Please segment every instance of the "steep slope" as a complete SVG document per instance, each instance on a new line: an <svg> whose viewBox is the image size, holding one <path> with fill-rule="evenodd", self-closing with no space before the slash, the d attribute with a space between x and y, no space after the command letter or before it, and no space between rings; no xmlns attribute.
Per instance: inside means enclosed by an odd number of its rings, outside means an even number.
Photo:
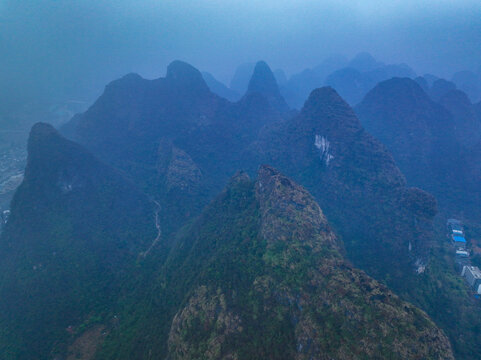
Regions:
<svg viewBox="0 0 481 360"><path fill-rule="evenodd" d="M290 109L282 96L281 96L276 79L275 79L274 75L268 65L263 61L259 61L256 65L252 76L249 82L247 93L248 94L258 93L264 96L272 107L277 110L281 112L286 112Z"/></svg>
<svg viewBox="0 0 481 360"><path fill-rule="evenodd" d="M313 68L313 70L321 79L325 79L326 76L335 71L342 68L346 67L348 63L348 59L343 55L338 54L334 54L326 58L318 65Z"/></svg>
<svg viewBox="0 0 481 360"><path fill-rule="evenodd" d="M125 171L142 189L161 202L165 232L173 230L198 211L224 186L230 175L240 167L240 156L249 143L255 139L259 130L266 124L282 120L282 113L273 106L285 109L285 104L279 94L274 77L265 63L260 63L252 79L250 90L236 103L232 103L213 94L208 88L199 71L186 63L175 61L168 68L166 77L153 80L145 80L136 75L129 75L108 85L104 93L88 111L75 117L64 129L75 139L108 163ZM179 177L164 178L170 174L159 162L165 162L167 157L171 156L171 147L164 144L171 144L175 148L174 153L188 159L189 167L196 168L202 176L198 177L195 189L189 189L190 181L183 185ZM165 183L179 180L178 185L171 187L166 197ZM175 160L170 166L172 172L174 167L188 165Z"/></svg>
<svg viewBox="0 0 481 360"><path fill-rule="evenodd" d="M240 100L241 95L235 91L230 89L225 85L219 81L211 74L207 72L202 72L202 76L204 80L208 86L211 91L219 96L224 98L232 102Z"/></svg>
<svg viewBox="0 0 481 360"><path fill-rule="evenodd" d="M454 74L451 81L456 84L457 88L461 90L467 94L472 102L476 102L481 100L481 76L471 71L461 71Z"/></svg>
<svg viewBox="0 0 481 360"><path fill-rule="evenodd" d="M369 90L371 85L366 79L362 72L353 68L344 68L334 72L328 76L325 81L325 84L335 88L348 103L353 105L358 103L362 98L363 95Z"/></svg>
<svg viewBox="0 0 481 360"><path fill-rule="evenodd" d="M262 133L258 142L251 147L251 155L259 161L271 163L284 171L309 189L321 206L332 224L343 238L348 256L357 265L379 279L389 279L389 285L400 291L408 287L409 279L414 276L414 265L420 270L426 261L431 238L430 231L432 218L436 212L435 200L429 195L417 189L406 189L404 178L391 156L381 144L365 132L352 110L331 87L314 90L300 113L296 118L272 127Z"/></svg>
<svg viewBox="0 0 481 360"><path fill-rule="evenodd" d="M477 118L474 107L466 94L460 90L451 90L440 98L439 103L451 113L453 117L456 137L459 143L464 147L470 148L472 147L481 141L481 121Z"/></svg>
<svg viewBox="0 0 481 360"><path fill-rule="evenodd" d="M356 110L364 125L390 149L400 167L406 175L409 184L415 185L427 190L437 197L440 213L438 217L438 236L440 240L436 245L426 274L419 278L420 281L410 293L410 297L433 317L438 324L442 326L451 338L458 359L477 359L481 354L479 347L471 345L480 342L480 334L477 328L481 325L480 306L479 301L473 301L472 296L461 281L453 263L452 248L445 242L444 225L447 218L460 218L474 237L481 227L479 222L481 198L480 189L481 170L479 166L481 144L476 143L478 125L473 121L470 103L464 94L454 90L449 91L443 98L443 104L450 109L452 113L430 100L417 84L408 79L393 79L379 85L368 94ZM461 330L464 337L457 336ZM442 288L435 283L443 284Z"/></svg>
<svg viewBox="0 0 481 360"><path fill-rule="evenodd" d="M422 307L448 334L460 359L477 359L481 354L479 345L480 337L478 328L481 324L480 303L472 298L462 280L454 271L454 266L450 249L444 249L444 225L441 220L440 232L433 236L433 218L436 213L436 201L432 196L419 189L406 187L404 179L387 150L364 130L350 108L332 89L324 88L313 92L299 116L284 123L273 126L263 131L257 144L252 146L251 155L259 161L272 163L308 188L321 206L329 221L343 241L348 259L377 279L383 281L403 297ZM474 198L463 203L464 209L473 209L471 204L480 203Z"/></svg>
<svg viewBox="0 0 481 360"><path fill-rule="evenodd" d="M154 155L157 146L156 142L160 136L169 137L181 132L187 132L192 128L201 124L209 124L212 120L218 107L226 105L227 101L217 97L210 92L199 71L189 65L179 61L175 61L169 65L166 77L153 80L146 80L135 74L131 74L109 84L103 94L87 112L78 116L71 121L76 125L73 134L74 138L107 160L121 163L119 159L125 162L133 158L138 162L138 157L149 155L144 161L146 166L151 160L152 154L144 154L150 149Z"/></svg>
<svg viewBox="0 0 481 360"><path fill-rule="evenodd" d="M248 88L248 85L253 73L255 67L255 63L246 63L238 66L230 83L230 88L240 94L245 94Z"/></svg>
<svg viewBox="0 0 481 360"><path fill-rule="evenodd" d="M349 104L354 105L359 103L368 91L372 89L377 83L396 77L406 77L413 78L417 75L410 67L405 64L391 64L387 65L376 61L372 56L366 53L361 53L352 60L347 67L338 70L330 74L326 79L325 84L333 87Z"/></svg>
<svg viewBox="0 0 481 360"><path fill-rule="evenodd" d="M423 75L423 77L428 83L429 87L431 87L434 83L436 81L440 79L440 78L432 74L428 73L427 73Z"/></svg>
<svg viewBox="0 0 481 360"><path fill-rule="evenodd" d="M333 87L348 103L353 105L359 103L367 92L371 89L379 82L395 77L416 77L415 73L410 67L405 64L386 64L376 61L369 53L360 53L349 62L341 56L336 56L326 59L324 62L312 69L306 69L292 76L287 83L281 86L281 92L284 97L291 108L301 109L306 99L314 89L327 85Z"/></svg>
<svg viewBox="0 0 481 360"><path fill-rule="evenodd" d="M50 125L39 123L32 128L28 145L28 161L23 182L15 194L11 207L11 215L0 240L0 324L0 356L4 359L46 359L62 349L71 333L100 314L107 312L116 299L122 282L133 267L140 254L148 248L157 235L155 227L155 206L117 171L100 162L83 148L61 137Z"/></svg>
<svg viewBox="0 0 481 360"><path fill-rule="evenodd" d="M354 58L350 60L346 67L352 68L362 72L372 71L384 65L382 62L378 62L372 55L366 52L362 52L357 54Z"/></svg>
<svg viewBox="0 0 481 360"><path fill-rule="evenodd" d="M479 155L481 147L481 124L475 113L475 109L465 94L458 90L447 91L440 99L442 106L430 100L418 85L409 79L393 79L379 85L368 94L356 110L365 126L391 150L402 171L406 174L409 183L427 190L436 196L446 217L458 216L467 222L478 223L481 197L479 171Z"/></svg>
<svg viewBox="0 0 481 360"><path fill-rule="evenodd" d="M452 82L448 81L444 79L438 79L434 81L433 80L429 94L430 97L435 101L439 101L440 98L450 91L455 90L456 90L456 85Z"/></svg>
<svg viewBox="0 0 481 360"><path fill-rule="evenodd" d="M406 176L410 184L431 191L437 192L441 188L446 188L459 180L459 174L445 171L455 163L459 166L460 147L455 134L457 134L456 124L449 112L429 98L415 81L407 78L395 78L379 84L368 93L356 111L366 129L387 146L394 156L398 165ZM432 178L438 179L440 184L432 184Z"/></svg>
<svg viewBox="0 0 481 360"><path fill-rule="evenodd" d="M290 107L294 109L301 109L305 101L313 89L323 86L328 75L342 68L346 67L348 61L343 55L334 55L325 59L318 65L311 69L305 69L298 73L292 75L286 83L280 85L280 89L281 93Z"/></svg>
<svg viewBox="0 0 481 360"><path fill-rule="evenodd" d="M283 69L277 69L273 71L273 74L275 78L278 85L280 86L284 85L287 81L287 77Z"/></svg>
<svg viewBox="0 0 481 360"><path fill-rule="evenodd" d="M325 76L324 75L320 75L314 70L310 69L306 69L301 72L293 75L292 75L287 82L287 83L282 86L280 90L283 96L291 108L299 109L303 107L302 106L305 100L312 90L319 87L323 85Z"/></svg>
<svg viewBox="0 0 481 360"><path fill-rule="evenodd" d="M406 299L415 299L420 305L419 279L425 279L426 275L416 275L414 269L421 273L425 270L432 241L432 219L436 211L436 203L432 197L420 190L407 188L403 177L387 150L364 130L347 104L331 89L315 90L302 111L296 118L285 121L260 92L247 93L239 103L231 104L208 91L197 71L186 64L177 63L165 79L156 79L157 93L150 93L151 82L145 80L125 81L115 97L104 95L91 110L74 120L74 129L89 123L91 133L84 141L92 150L99 143L98 150L104 160L120 167L161 204L160 219L162 229L165 234L171 233L200 210L224 184L234 169L245 168L254 174L259 163L272 163L306 186L321 204L329 220L343 239L348 258L371 275L385 282ZM117 124L122 124L127 113L131 117L130 124L133 137L108 137L118 132ZM124 329L136 340L137 332L147 337L157 329L155 324L134 330ZM443 324L446 331L452 330L448 325L456 322L455 301L447 305L451 312ZM106 123L105 133L96 131L93 108L98 108L99 123ZM146 135L136 128L144 121L152 129ZM469 343L476 344L476 336L464 325L467 334L464 339L473 339ZM428 278L423 286L435 289L435 278ZM425 308L434 317L441 307L432 307L428 304ZM435 294L441 303L447 299L439 288ZM452 342L456 341L455 333L450 331ZM157 314L165 326L164 315ZM166 287L164 282L157 285L158 289ZM464 340L457 343L460 347L466 344ZM179 302L179 298L170 298L170 301ZM169 96L177 91L178 98ZM135 346L127 341L124 346ZM126 104L122 111L119 104ZM156 299L156 304L165 300ZM134 99L133 106L128 105Z"/></svg>
<svg viewBox="0 0 481 360"><path fill-rule="evenodd" d="M156 286L148 302L143 302L137 307L143 311L150 305L150 309L144 317L133 316L135 328L129 318L125 319L126 326L111 334L98 358L125 359L129 358L208 359L358 359L362 358L385 359L453 359L448 340L422 311L402 301L385 287L345 262L340 255L337 240L318 205L306 190L270 167L262 166L254 183L242 172L233 178L228 186L191 227L183 231L157 282L163 286Z"/></svg>
<svg viewBox="0 0 481 360"><path fill-rule="evenodd" d="M414 79L414 80L422 89L426 94L429 92L429 84L427 80L423 76L419 76Z"/></svg>

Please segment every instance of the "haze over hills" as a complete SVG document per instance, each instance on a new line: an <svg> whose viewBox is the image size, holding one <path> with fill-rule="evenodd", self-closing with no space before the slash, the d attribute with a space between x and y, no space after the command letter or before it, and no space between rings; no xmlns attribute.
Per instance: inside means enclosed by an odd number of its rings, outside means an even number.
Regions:
<svg viewBox="0 0 481 360"><path fill-rule="evenodd" d="M481 153L479 138L479 119L474 114L476 109L461 90L447 90L437 103L430 99L417 83L409 79L392 79L377 85L356 109L363 124L391 150L397 163L406 175L408 183L426 189L436 197L440 212L437 222L441 225L449 218L460 218L468 229L472 244L476 244L481 225L479 221L481 200L480 185L479 157ZM431 259L432 268L443 266L453 270L454 266L452 260L442 265L442 251L435 250L435 255ZM470 351L461 351L460 358L471 357ZM439 321L449 321L447 317L441 316ZM445 245L439 244L440 250ZM439 80L433 83L433 87ZM438 265L433 264L439 261Z"/></svg>
<svg viewBox="0 0 481 360"><path fill-rule="evenodd" d="M198 195L220 190L225 179L238 168L255 169L259 163L271 163L295 177L305 173L304 183L318 185L312 191L316 197L324 182L333 188L329 193L335 197L319 201L329 214L331 203L340 201L335 194L342 190L345 203L334 210L364 206L372 219L379 218L372 203L394 202L401 212L395 220L407 225L404 231L411 232L412 227L403 214L405 205L404 197L431 204L417 221L420 225L411 241L413 262L408 253L408 242L403 240L395 248L398 254L403 248L402 268L408 268L416 262L421 266L426 263L426 254L429 248L429 222L435 212L434 202L418 193L415 197L403 193L404 179L391 158L380 144L366 134L350 108L331 90L325 89L312 94L300 116L285 123L276 108L284 112L286 108L270 70L265 63L258 63L246 94L239 103L230 105L208 92L197 71L185 64L176 62L171 65L165 79L153 80L161 86L183 89L185 100L166 97L166 106L175 107L160 114L156 123L151 116L162 107L162 100L148 103L140 96L135 103L142 103L143 107L129 107L142 113L134 116L137 122L130 125L128 135L120 135L124 130L118 126L126 120L116 118L126 112L108 108L114 104L111 85L91 110L71 122L76 125L76 138L106 160L130 173L148 191L158 194L158 189L148 185L157 181L159 175L169 177L168 172L176 166L176 154L184 154L179 166L189 170L182 173L187 186L193 185L189 179L200 183L195 198L200 199ZM353 256L369 261L380 256L365 256L361 251L381 251L383 241L377 238L385 236L392 248L396 236L388 231L401 226L390 223L382 227L387 233L369 220L338 214L340 232L367 239L365 245L352 251ZM135 134L141 129L143 113L148 114L151 126L147 136ZM182 114L187 100L191 112L193 100L202 115ZM233 107L241 117L237 121L226 124L223 111L232 116ZM107 120L117 126L103 125L93 119L94 109L102 109L103 113L97 114L97 118ZM227 134L240 134L239 122L244 134L237 143L225 138ZM162 144L160 154L154 146L160 137L173 144L166 148ZM251 145L262 126L273 123L273 133L268 127L262 130L259 141ZM200 91L190 94L183 83L195 85ZM185 213L193 214L201 208L188 202L190 210L185 209ZM139 88L144 80L136 78L137 94L143 94ZM119 149L128 150L128 157L114 152ZM257 123L251 123L247 115L252 113ZM157 167L155 158L160 155L162 160ZM315 173L323 174L327 179L318 179ZM140 173L134 166L143 162ZM202 139L201 143L189 141L191 138ZM175 75L176 70L184 74L186 78ZM282 135L274 133L284 126ZM262 105L262 99L267 100L269 104ZM321 161L315 161L317 151ZM294 136L296 140L289 140L289 136ZM367 222L363 226L356 221ZM364 263L372 271L378 271ZM164 90L169 95L175 92ZM360 178L355 173L364 174ZM383 194L379 189L387 189ZM129 148L135 148L136 154Z"/></svg>
<svg viewBox="0 0 481 360"><path fill-rule="evenodd" d="M364 126L390 149L401 169L411 184L431 190L428 183L433 177L447 181L458 179L454 173L444 173L461 151L455 135L455 124L453 118L447 110L429 98L415 81L405 78L395 78L381 83L368 93L362 102L356 109Z"/></svg>
<svg viewBox="0 0 481 360"><path fill-rule="evenodd" d="M160 307L153 312L169 319L165 324L156 318L144 319L150 323L135 322L136 332L107 339L106 358L122 358L135 348L142 352L152 351L155 356L177 359L198 358L257 358L277 359L340 358L358 353L374 357L411 358L417 357L452 358L446 339L422 312L401 301L384 287L344 261L339 253L337 241L319 207L307 191L271 167L261 166L255 183L244 173L237 174L222 193L208 206L204 212L178 239L166 263L165 272L157 281L165 283L164 290L153 294L155 304ZM150 341L143 339L144 327L162 336ZM357 334L359 329L368 329L360 342ZM119 352L114 345L124 338ZM171 304L183 304L176 308L166 311ZM414 321L417 330L407 330ZM391 337L396 338L396 345L392 346ZM160 344L151 348L153 341Z"/></svg>
<svg viewBox="0 0 481 360"><path fill-rule="evenodd" d="M379 82L397 76L415 78L415 72L405 64L395 65L382 63L376 60L369 54L364 52L357 55L348 62L343 56L334 56L326 58L323 62L313 68L308 68L298 73L293 74L288 80L281 75L276 78L282 95L291 108L301 109L306 99L313 89L327 85L334 87L351 105L357 104L367 92ZM208 76L211 91L230 100L238 100L234 94L245 93L255 67L255 63L247 63L239 66L234 74L229 88Z"/></svg>
<svg viewBox="0 0 481 360"><path fill-rule="evenodd" d="M279 91L277 82L274 75L268 65L264 62L260 60L256 65L249 83L246 95L254 94L256 93L262 95L269 103L273 108L281 112L286 112L290 109Z"/></svg>
<svg viewBox="0 0 481 360"><path fill-rule="evenodd" d="M12 318L2 318L2 325L15 330L2 339L3 354L13 359L48 358L52 353L57 356L82 356L93 348L100 358L142 358L155 355L178 359L195 357L218 358L226 356L276 358L344 357L344 353L358 353L397 358L432 357L442 359L453 359L448 339L422 311L402 301L382 285L352 267L341 258L337 241L319 207L307 191L269 166L260 167L256 183L242 173L233 178L228 186L195 222L176 236L167 258L167 246L158 246L143 260L154 233L152 204L118 174L99 162L79 146L62 138L49 125L37 124L31 132L27 175L15 198L11 221L2 237L3 251L10 261L2 263L3 274L25 279L21 284L2 281L2 307ZM17 311L27 311L28 317L20 322L10 297L15 297L23 305ZM24 295L38 281L45 285L32 297ZM112 202L113 189L122 191L124 204ZM53 301L57 305L46 315L45 306ZM127 220L116 212L129 208ZM362 328L366 335L362 342L356 335ZM53 227L50 218L65 217ZM41 191L48 195L48 199L36 198ZM67 286L72 280L72 270L77 281ZM144 337L146 333L156 333L155 337ZM92 251L103 257L97 261ZM29 207L36 200L41 206ZM32 254L24 260L25 250ZM82 229L91 229L90 233L81 233ZM11 273L20 263L25 265ZM50 171L43 173L46 163ZM346 295L339 299L340 290ZM95 230L100 224L102 233Z"/></svg>
<svg viewBox="0 0 481 360"><path fill-rule="evenodd" d="M466 71L461 71L454 74L451 81L455 83L459 89L466 93L472 102L476 102L481 100L481 74L470 71L464 70Z"/></svg>
<svg viewBox="0 0 481 360"><path fill-rule="evenodd" d="M267 78L267 86L263 87L265 72L261 71L253 76L251 89L236 103L231 103L210 92L199 71L186 63L173 62L169 67L166 77L155 80L146 80L134 75L130 75L108 85L104 94L86 113L79 115L63 128L65 133L86 146L106 161L124 170L146 191L155 196L167 196L172 202L171 206L180 207L178 211L166 210L166 228L182 224L183 220L199 212L208 199L221 189L229 177L242 166L241 161L243 149L255 139L260 128L268 123L282 120L287 107L274 88L271 96L273 77ZM168 190L156 184L169 182L173 174L188 185L181 189L167 185ZM133 88L137 89L134 98L129 98L129 103L123 102ZM196 187L195 194L189 195L190 187ZM117 107L118 103L124 103L122 108ZM281 106L279 111L272 106ZM191 197L193 201L187 201L186 197ZM186 201L179 201L179 195Z"/></svg>
<svg viewBox="0 0 481 360"><path fill-rule="evenodd" d="M460 90L451 90L439 99L439 103L450 112L454 120L455 128L455 136L458 142L462 144L463 147L467 148L471 148L476 145L481 141L481 123L477 117L474 106L469 99L466 93Z"/></svg>
<svg viewBox="0 0 481 360"><path fill-rule="evenodd" d="M239 100L241 96L238 92L229 88L225 85L219 81L211 74L207 72L201 72L204 80L212 92L232 102Z"/></svg>
<svg viewBox="0 0 481 360"><path fill-rule="evenodd" d="M396 166L391 156L382 145L365 131L351 109L332 88L322 88L313 91L299 115L287 121L267 127L250 149L257 162L269 163L284 171L309 189L318 201L335 228L342 237L349 257L359 266L380 279L391 279L391 287L406 285L408 274L414 274L415 266L423 266L426 262L430 244L432 219L436 212L435 200L429 195L419 190L406 188L404 177ZM387 209L396 216L387 218L380 214ZM389 259L389 269L380 265L384 259ZM401 272L403 280L398 282L397 277ZM412 209L423 209L416 212Z"/></svg>
<svg viewBox="0 0 481 360"><path fill-rule="evenodd" d="M0 289L1 325L0 353L3 359L26 359L34 357L45 358L53 351L61 350L70 335L66 330L71 325L87 322L92 314L102 314L117 301L123 281L130 276L135 268L135 263L141 253L147 250L157 236L155 225L155 205L118 171L100 162L79 145L63 138L50 125L38 123L31 130L28 149L29 153L25 176L12 201L11 215L2 236L0 247L2 276Z"/></svg>
<svg viewBox="0 0 481 360"><path fill-rule="evenodd" d="M477 0L447 1L356 1L148 0L0 1L0 254L0 360L208 360L284 359L289 360L437 359L481 360L481 152L481 2Z"/></svg>
<svg viewBox="0 0 481 360"><path fill-rule="evenodd" d="M459 90L450 90L440 97L438 103L431 100L418 84L409 79L392 79L377 85L356 109L364 125L392 151L397 162L411 184L418 186L435 194L447 217L456 215L475 222L479 212L479 178L475 173L477 165L472 154L479 151L481 131L481 123L476 114L476 109L469 100L466 94Z"/></svg>
<svg viewBox="0 0 481 360"><path fill-rule="evenodd" d="M459 358L474 359L479 355L479 306L467 293L442 257L437 257L441 248L433 220L437 212L436 198L426 192L439 189L428 186L426 174L434 174L459 155L468 158L458 140L475 123L465 115L477 112L461 93L446 93L446 109L429 98L414 80L394 79L381 83L367 95L362 105L381 118L399 116L400 130L421 135L414 143L395 149L380 135L380 142L365 129L348 103L331 87L318 88L311 93L300 112L289 110L272 71L264 61L256 63L244 95L235 103L214 94L199 71L185 62L173 61L164 77L149 81L133 73L111 82L93 106L61 128L62 133L74 141L66 140L47 124L36 124L31 133L26 176L12 203L12 215L0 239L8 261L2 261L1 305L10 316L0 318L1 350L12 358L30 358L33 353L45 360L52 353L65 357L90 353L101 359L143 358L147 356L175 358L251 358L262 353L264 358L356 358L364 356L384 358L452 358L451 345ZM31 243L44 249L43 259L21 257ZM361 56L357 65L364 72L378 65ZM52 301L58 305L51 320L41 309ZM21 319L12 295L27 309L28 319ZM44 285L32 299L26 294L38 280ZM430 173L412 167L414 155ZM252 182L244 172L229 180L240 168L258 179ZM418 139L423 149L410 152ZM14 283L14 276L25 278L23 283ZM469 153L474 160L477 147L473 146ZM463 328L463 338L457 338L458 328ZM52 289L65 289L58 296Z"/></svg>
<svg viewBox="0 0 481 360"><path fill-rule="evenodd" d="M429 91L429 94L432 99L437 102L447 93L456 89L456 85L452 82L444 79L438 79L433 82Z"/></svg>
<svg viewBox="0 0 481 360"><path fill-rule="evenodd" d="M281 115L286 108L272 73L265 63L261 62L257 64L246 95L237 104L229 104L208 91L196 70L186 64L175 62L170 67L166 78L152 81L165 89L166 99L151 101L149 93L135 100L135 104L142 103L142 107L130 105L136 123L130 123L129 128L123 118L125 112L110 106L116 103L124 103L121 99L123 93L134 86L138 95L149 82L136 77L134 83L130 83L132 76L122 79L121 85L115 83L108 86L105 93L89 111L71 121L76 126L73 137L114 165L119 166L136 179L148 191L159 191L148 184L157 181L159 175L169 177L168 171L175 172L176 162L180 161L187 186L184 191L198 181L201 194L213 189L220 190L228 175L238 168L255 169L258 164L265 162L274 164L295 177L306 172L305 183L314 182L320 190L324 181L333 187L332 195L342 190L345 201L358 201L359 194L366 197L362 202L373 211L371 196L380 197L373 202L382 203L381 199L386 195L402 209L404 178L385 149L364 131L349 106L341 100L334 90L325 89L313 92L300 115L292 120L284 121ZM427 248L413 240L414 253L419 253L421 265ZM147 136L140 133L143 121L148 120L151 125ZM190 94L183 84L194 84L200 91ZM116 149L124 149L134 147L136 152L129 150L127 159L124 152L116 154ZM435 212L433 204L423 217L429 219ZM327 177L325 181L307 174L317 172ZM183 97L173 100L171 86ZM159 113L157 122L152 120L152 115L165 107L164 112ZM366 228L381 234L374 224L367 224ZM236 143L227 134L241 134ZM398 245L403 248L407 258L408 242ZM377 236L365 234L366 239L373 239L377 244ZM186 100L189 105L189 113L183 113ZM347 189L355 185L350 200ZM333 199L324 199L327 210ZM154 144L158 143L158 139L163 139L159 151ZM139 163L143 163L140 173L135 166ZM95 118L108 120L104 125ZM177 71L184 74L186 78L175 75ZM369 189L376 189L374 194L368 195ZM235 115L238 120L226 122ZM421 230L422 238L430 239ZM191 142L192 137L203 141ZM387 191L384 195L380 192L381 187ZM338 226L346 231L349 226ZM197 108L201 115L191 111ZM348 218L339 214L339 220ZM429 244L429 240L422 240L423 244ZM112 88L121 90L114 94ZM363 173L361 178L353 174ZM391 224L385 229L397 227ZM365 247L378 248L374 244ZM255 142L260 129L260 138ZM289 136L294 136L296 140L290 140ZM310 189L316 195L318 190Z"/></svg>

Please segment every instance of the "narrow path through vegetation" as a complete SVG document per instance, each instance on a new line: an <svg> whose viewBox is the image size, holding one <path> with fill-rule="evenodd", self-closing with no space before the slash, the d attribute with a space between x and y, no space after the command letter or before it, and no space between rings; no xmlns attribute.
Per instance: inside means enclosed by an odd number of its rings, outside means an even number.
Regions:
<svg viewBox="0 0 481 360"><path fill-rule="evenodd" d="M145 259L153 248L159 241L161 237L162 232L161 231L159 216L161 208L160 204L155 200L152 200L156 206L155 215L155 224L157 231L157 235L153 242L152 243L146 251L140 254Z"/></svg>

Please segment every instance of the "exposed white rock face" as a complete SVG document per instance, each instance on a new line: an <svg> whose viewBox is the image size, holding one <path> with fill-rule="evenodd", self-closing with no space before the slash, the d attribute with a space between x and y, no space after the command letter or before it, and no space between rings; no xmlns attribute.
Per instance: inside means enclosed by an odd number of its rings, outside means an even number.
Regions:
<svg viewBox="0 0 481 360"><path fill-rule="evenodd" d="M315 140L314 144L319 151L320 153L320 157L321 161L325 162L326 166L328 166L330 162L334 157L330 152L330 143L327 139L326 137L319 135L315 134Z"/></svg>
<svg viewBox="0 0 481 360"><path fill-rule="evenodd" d="M416 271L417 274L421 274L424 273L425 269L426 269L426 265L421 259L417 259L415 263Z"/></svg>

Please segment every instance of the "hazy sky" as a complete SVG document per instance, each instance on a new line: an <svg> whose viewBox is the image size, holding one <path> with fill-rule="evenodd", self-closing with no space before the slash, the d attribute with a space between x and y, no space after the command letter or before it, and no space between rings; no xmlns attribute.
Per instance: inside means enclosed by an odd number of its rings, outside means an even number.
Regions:
<svg viewBox="0 0 481 360"><path fill-rule="evenodd" d="M350 0L291 0L130 0L0 0L0 81L5 85L26 91L38 83L48 91L71 93L97 88L102 84L125 73L135 71L148 78L164 75L166 64L175 59L182 59L202 70L208 70L228 84L237 64L264 59L274 68L282 68L289 74L314 66L331 53L339 53L350 57L361 51L367 51L380 60L392 63L408 63L419 73L429 72L446 76L463 69L476 70L481 64L481 0L406 0L398 1Z"/></svg>

